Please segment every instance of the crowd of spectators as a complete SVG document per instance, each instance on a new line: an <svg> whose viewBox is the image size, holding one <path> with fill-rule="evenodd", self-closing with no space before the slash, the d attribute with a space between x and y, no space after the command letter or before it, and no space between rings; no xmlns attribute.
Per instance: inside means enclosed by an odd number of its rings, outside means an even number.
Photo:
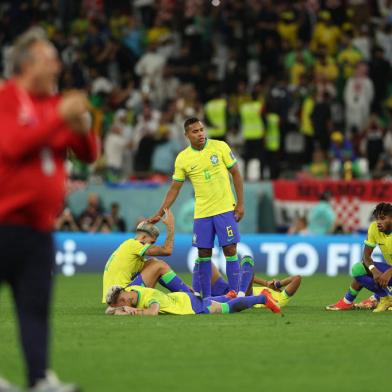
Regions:
<svg viewBox="0 0 392 392"><path fill-rule="evenodd" d="M88 194L86 208L77 216L74 215L70 208L66 207L56 220L55 229L58 231L74 232L97 233L126 232L127 230L125 220L120 215L120 205L116 202L111 203L109 211L105 211L99 198L98 194L92 192Z"/></svg>
<svg viewBox="0 0 392 392"><path fill-rule="evenodd" d="M392 0L305 0L301 1L257 0L138 0L130 1L110 0L34 0L29 1L3 1L0 5L0 41L3 76L8 77L7 59L12 41L17 34L32 26L40 26L45 29L59 51L64 64L60 86L63 91L75 88L85 89L89 94L93 116L93 127L102 138L103 152L101 160L92 168L85 167L71 157L73 177L85 179L92 173L113 182L136 178L166 178L171 174L176 154L186 145L182 125L188 116L200 116L209 130L216 126L211 102L221 103L225 116L218 138L227 140L244 162L245 174L248 179L287 177L381 178L392 171L392 99L391 76L392 54ZM261 117L255 124L263 131L246 136L245 103L252 103ZM89 211L77 224L82 226L92 218ZM105 221L93 225L105 227Z"/></svg>

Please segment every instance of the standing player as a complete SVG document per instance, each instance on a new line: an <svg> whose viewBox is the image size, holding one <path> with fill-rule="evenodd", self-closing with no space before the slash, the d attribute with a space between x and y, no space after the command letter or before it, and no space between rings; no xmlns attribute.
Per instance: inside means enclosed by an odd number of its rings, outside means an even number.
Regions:
<svg viewBox="0 0 392 392"><path fill-rule="evenodd" d="M160 233L158 228L150 222L141 222L136 229L136 237L125 241L115 250L107 262L104 270L103 279L103 291L102 302L106 303L106 295L110 287L114 285L125 287L131 285L145 286L150 288L154 287L158 281L162 286L166 287L169 291L176 292L182 291L191 292L189 288L175 273L168 264L163 261L153 258L145 260L145 256L170 256L173 250L174 232L174 217L170 210L165 210L165 216L162 220L167 228L167 235L166 240L163 246L154 245Z"/></svg>
<svg viewBox="0 0 392 392"><path fill-rule="evenodd" d="M7 282L11 287L19 324L21 342L26 363L29 391L74 392L79 388L61 383L52 374L45 372L48 367L49 312L54 254L52 234L55 218L62 208L64 197L65 172L64 161L68 147L72 149L79 159L89 162L95 161L97 154L96 138L90 131L85 117L88 105L86 98L81 92L71 92L62 97L55 94L61 67L55 47L48 41L40 30L31 30L19 37L14 45L12 55L12 68L15 76L1 88L0 95L0 283ZM3 382L1 392L16 390Z"/></svg>
<svg viewBox="0 0 392 392"><path fill-rule="evenodd" d="M243 181L235 158L228 145L222 141L207 139L202 122L195 118L188 118L184 124L185 134L191 145L181 152L176 159L172 185L168 191L162 204L156 215L149 220L157 223L163 214L165 209L170 207L176 199L187 176L192 183L195 193L195 205L193 241L193 246L198 248L198 258L195 264L192 284L196 293L201 293L204 298L211 296L211 258L216 234L226 258L226 271L230 288L238 293L240 270L236 246L240 239L237 223L244 215L243 196ZM237 202L232 192L229 172L232 177L237 198Z"/></svg>
<svg viewBox="0 0 392 392"><path fill-rule="evenodd" d="M345 296L336 303L326 307L327 310L333 310L337 311L346 310L351 310L355 308L354 302L360 290L364 287L373 292L374 296L357 305L358 308L375 308L373 312L381 312L386 310L392 306L392 203L379 203L376 207L373 213L375 221L370 224L364 249L362 262L354 264L351 271L354 278L350 287ZM378 245L386 262L374 263L371 256L374 248Z"/></svg>
<svg viewBox="0 0 392 392"><path fill-rule="evenodd" d="M273 299L269 292L265 290L260 295L236 298L233 299L226 296L203 299L191 293L172 293L166 294L158 290L154 289L137 286L131 286L124 289L118 286L113 286L109 289L106 300L109 307L105 313L111 315L134 315L155 316L159 314L185 315L202 314L229 313L233 313L248 309L256 305L263 305L275 313L280 313L280 307Z"/></svg>

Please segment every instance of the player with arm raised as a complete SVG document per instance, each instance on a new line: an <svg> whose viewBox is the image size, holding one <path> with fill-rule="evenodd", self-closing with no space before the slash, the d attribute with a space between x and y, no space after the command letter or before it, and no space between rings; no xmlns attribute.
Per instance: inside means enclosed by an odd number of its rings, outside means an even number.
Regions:
<svg viewBox="0 0 392 392"><path fill-rule="evenodd" d="M191 291L189 287L179 278L166 262L155 258L145 259L145 256L169 256L172 254L174 238L174 218L170 210L165 209L165 217L161 220L167 226L167 234L164 246L154 245L160 233L158 228L150 222L142 222L137 226L135 238L124 241L112 254L106 264L103 276L103 291L102 302L106 303L106 295L109 288L114 285L125 287L131 284L141 286L154 287L158 281L163 286L171 291Z"/></svg>
<svg viewBox="0 0 392 392"><path fill-rule="evenodd" d="M237 244L240 239L237 222L244 216L243 193L243 181L237 165L237 161L227 144L222 141L207 139L202 122L195 118L188 118L184 123L185 135L191 144L176 157L173 181L160 208L154 217L150 218L150 222L157 222L163 214L165 209L170 207L175 201L186 178L190 179L195 192L195 206L193 238L193 246L198 248L198 257L195 264L192 284L196 293L201 293L204 298L211 296L211 259L215 236L217 236L226 258L226 270L230 289L239 292L239 262L237 254ZM232 179L237 199L235 200L231 187L230 175Z"/></svg>
<svg viewBox="0 0 392 392"><path fill-rule="evenodd" d="M375 221L371 223L368 230L368 235L365 244L362 261L353 265L351 272L354 279L349 289L343 298L336 303L326 307L327 310L333 310L337 311L346 310L351 310L355 308L361 308L374 309L374 312L381 312L386 310L392 306L392 203L379 203L376 207L373 213ZM354 301L363 286L375 294L368 299L355 306ZM385 261L383 262L374 263L371 256L376 246L379 246Z"/></svg>

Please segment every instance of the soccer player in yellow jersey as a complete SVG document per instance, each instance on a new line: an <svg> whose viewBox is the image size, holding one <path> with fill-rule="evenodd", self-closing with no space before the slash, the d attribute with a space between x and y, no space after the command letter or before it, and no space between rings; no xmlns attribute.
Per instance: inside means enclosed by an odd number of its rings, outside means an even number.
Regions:
<svg viewBox="0 0 392 392"><path fill-rule="evenodd" d="M149 220L154 223L158 221L163 214L165 208L169 208L176 199L186 178L190 179L195 192L195 206L193 238L193 246L198 248L198 258L195 264L192 286L197 294L201 293L204 299L211 296L211 259L215 236L217 236L226 258L226 270L230 289L239 292L239 263L236 246L240 239L237 222L244 216L243 193L243 181L237 165L237 160L227 144L222 141L207 139L203 124L196 118L188 118L184 124L185 134L191 145L181 152L176 159L172 185L168 191L162 204L156 215ZM237 200L234 197L231 187L230 177L232 178Z"/></svg>
<svg viewBox="0 0 392 392"><path fill-rule="evenodd" d="M192 293L186 293L182 292L166 294L158 290L139 286L130 286L124 289L118 286L112 286L107 293L106 301L109 306L105 314L114 315L145 315L154 316L160 314L185 315L221 313L230 313L239 312L257 305L263 305L275 313L280 313L280 307L273 299L270 293L265 290L260 295L236 298L233 299L225 296L202 299Z"/></svg>
<svg viewBox="0 0 392 392"><path fill-rule="evenodd" d="M373 213L375 221L370 224L364 249L362 262L353 265L352 270L353 281L350 288L343 298L336 303L325 308L328 310L351 310L355 308L366 308L370 309L374 308L373 312L381 312L386 310L392 306L392 203L379 203L376 207ZM375 294L368 299L355 306L354 301L363 286ZM371 256L375 246L379 246L385 262L380 262L374 263Z"/></svg>
<svg viewBox="0 0 392 392"><path fill-rule="evenodd" d="M154 258L146 259L145 256L167 256L171 255L173 247L174 231L174 218L170 210L166 209L163 221L167 228L167 236L163 246L154 245L159 235L159 229L151 223L147 222L142 222L137 226L135 238L124 241L112 254L106 264L103 276L103 291L102 302L105 303L106 295L109 288L114 285L125 287L131 284L150 287L154 287L158 281L162 285L171 291L190 291L189 287L178 277L168 264L163 261Z"/></svg>

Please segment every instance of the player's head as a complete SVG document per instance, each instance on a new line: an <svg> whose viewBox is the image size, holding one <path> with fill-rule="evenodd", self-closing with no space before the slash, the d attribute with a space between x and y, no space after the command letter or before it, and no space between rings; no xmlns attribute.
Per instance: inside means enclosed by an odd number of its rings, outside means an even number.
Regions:
<svg viewBox="0 0 392 392"><path fill-rule="evenodd" d="M155 243L160 234L158 227L151 223L146 221L141 221L138 225L136 229L137 239L144 243L152 244Z"/></svg>
<svg viewBox="0 0 392 392"><path fill-rule="evenodd" d="M106 304L112 307L126 306L130 306L131 304L131 297L130 293L126 292L121 286L116 285L109 287L106 297Z"/></svg>
<svg viewBox="0 0 392 392"><path fill-rule="evenodd" d="M376 220L378 230L381 232L388 233L392 231L392 204L383 202L378 204L375 208L373 212L373 215Z"/></svg>
<svg viewBox="0 0 392 392"><path fill-rule="evenodd" d="M26 88L36 95L50 95L56 92L58 79L61 69L61 65L56 48L47 38L43 30L38 28L33 28L18 37L14 43L11 54L11 65L12 73L17 77L22 78L26 84Z"/></svg>
<svg viewBox="0 0 392 392"><path fill-rule="evenodd" d="M184 123L184 127L185 135L189 140L192 146L201 147L205 144L206 138L206 136L203 124L199 119L195 117L192 117L187 119Z"/></svg>

